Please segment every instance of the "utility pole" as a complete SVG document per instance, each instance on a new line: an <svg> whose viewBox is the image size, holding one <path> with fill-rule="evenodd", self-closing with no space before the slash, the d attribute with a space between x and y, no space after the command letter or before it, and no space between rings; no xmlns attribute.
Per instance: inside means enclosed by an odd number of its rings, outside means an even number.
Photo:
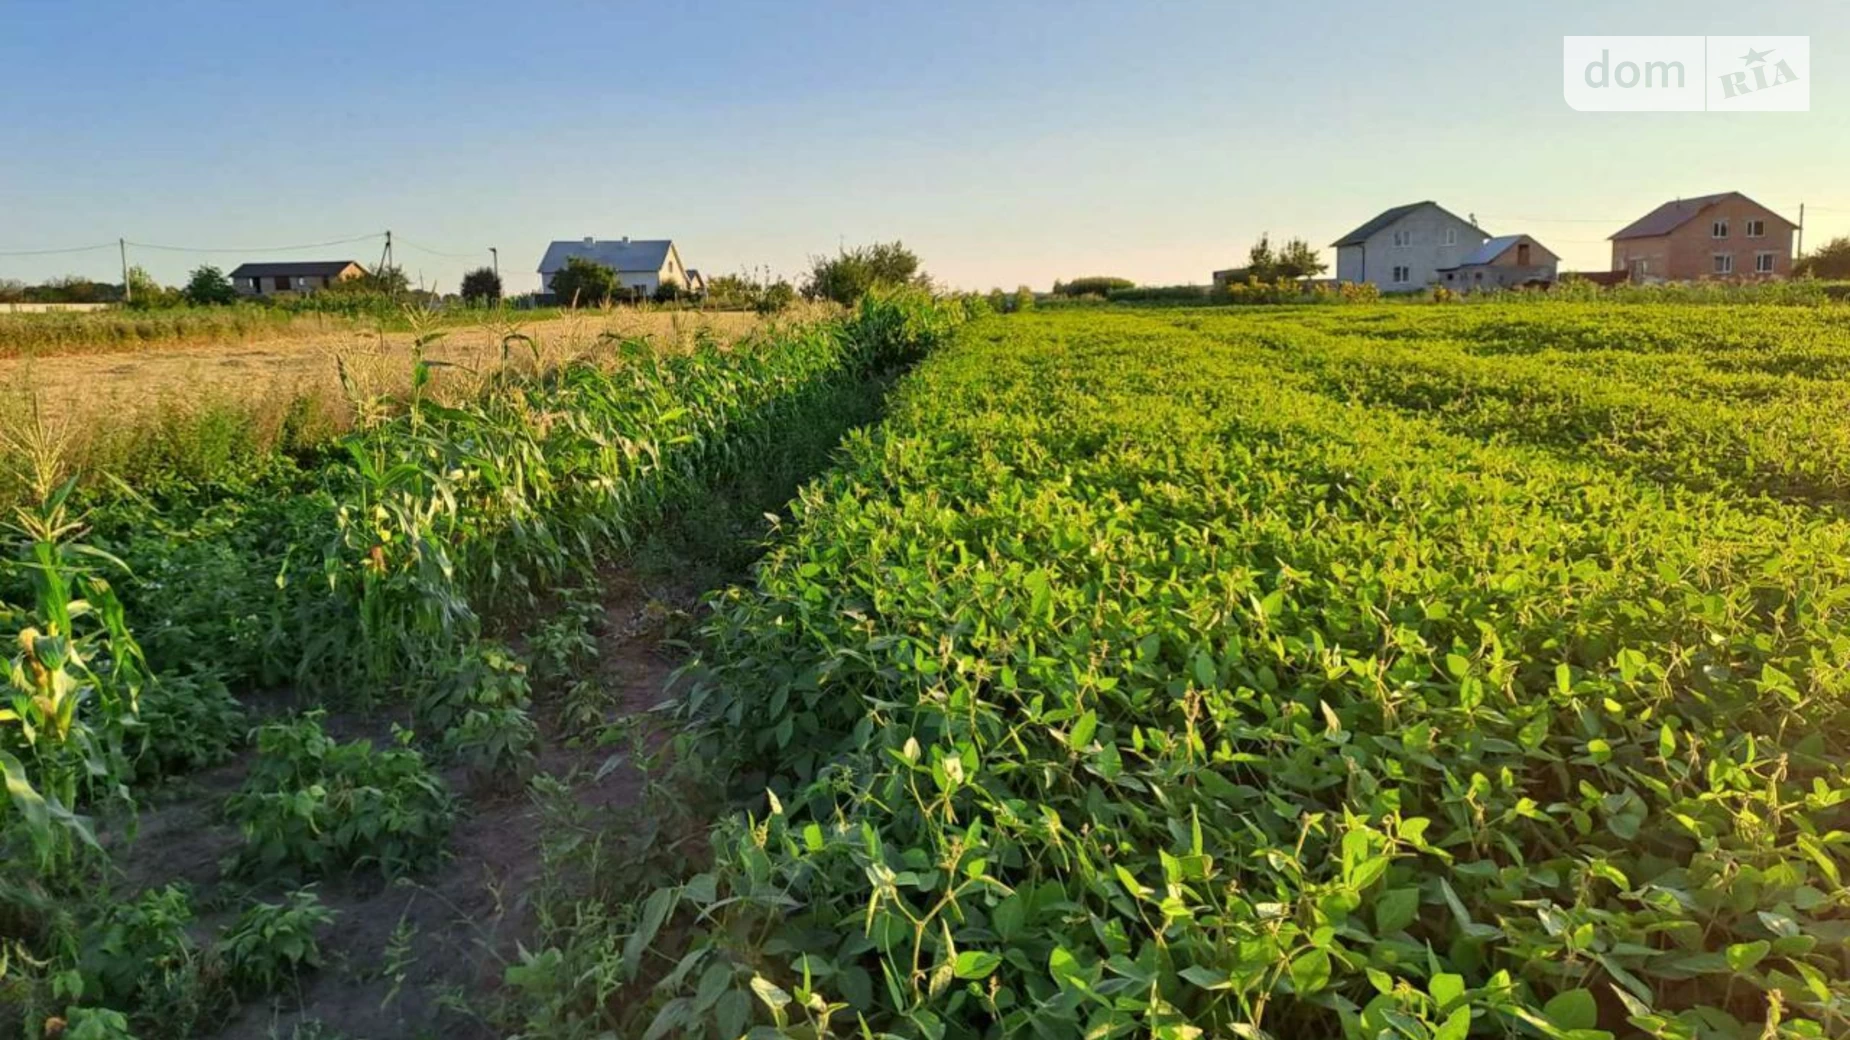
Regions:
<svg viewBox="0 0 1850 1040"><path fill-rule="evenodd" d="M1799 217L1797 229L1797 258L1801 258L1804 256L1803 249L1803 236L1805 220L1805 204L1801 203L1799 210Z"/></svg>
<svg viewBox="0 0 1850 1040"><path fill-rule="evenodd" d="M392 233L388 228L384 233L385 237L381 260L379 265L381 272L391 265L393 255L392 250Z"/></svg>
<svg viewBox="0 0 1850 1040"><path fill-rule="evenodd" d="M130 283L126 258L126 248L125 239L119 237L118 243L120 252L124 294L124 302L132 302L132 287Z"/></svg>
<svg viewBox="0 0 1850 1040"><path fill-rule="evenodd" d="M499 283L498 264L498 251L496 247L490 247L490 249L493 265L493 270L497 283Z"/></svg>

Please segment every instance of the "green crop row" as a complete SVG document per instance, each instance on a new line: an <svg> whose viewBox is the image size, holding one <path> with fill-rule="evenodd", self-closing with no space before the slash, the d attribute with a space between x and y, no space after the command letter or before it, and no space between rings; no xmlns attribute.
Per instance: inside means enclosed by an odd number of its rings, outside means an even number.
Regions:
<svg viewBox="0 0 1850 1040"><path fill-rule="evenodd" d="M1279 313L1253 314L1286 340L1201 335L1187 324L1222 318L1090 310L977 322L905 380L883 427L851 440L844 464L810 491L753 582L713 601L700 680L684 705L705 734L699 757L771 792L714 830L712 863L636 900L607 1003L578 1026L633 1035L735 1036L753 1021L798 1035L1281 1037L1816 1037L1846 1033L1850 831L1845 704L1850 691L1850 526L1827 511L1662 483L1599 454L1573 455L1428 413L1325 393L1317 357L1293 358ZM569 950L540 949L530 959L574 979Z"/></svg>
<svg viewBox="0 0 1850 1040"><path fill-rule="evenodd" d="M480 769L522 768L536 738L524 668L483 634L533 630L541 665L556 669L583 648L527 623L538 610L632 548L671 510L698 501L703 490L779 464L789 426L828 426L854 389L914 360L966 317L965 303L941 304L920 293L870 297L849 317L667 357L643 342L621 343L615 357L526 364L514 336L499 370L471 375L471 393L434 395L443 367L417 356L409 395L354 403L365 420L354 432L302 459L273 458L232 480L135 488L116 484L87 499L45 457L30 486L39 502L3 535L9 558L0 564L0 633L10 656L0 706L0 762L9 795L0 805L0 1002L41 1016L26 1026L36 1036L49 996L70 997L60 963L82 890L110 871L86 812L132 813L135 782L224 760L247 724L226 686L242 691L293 680L299 691L357 704L394 697L413 705L424 746ZM389 878L440 862L454 800L405 732L394 750L329 740L312 715L258 730L256 762L225 810L247 839L233 866L263 878L376 869Z"/></svg>

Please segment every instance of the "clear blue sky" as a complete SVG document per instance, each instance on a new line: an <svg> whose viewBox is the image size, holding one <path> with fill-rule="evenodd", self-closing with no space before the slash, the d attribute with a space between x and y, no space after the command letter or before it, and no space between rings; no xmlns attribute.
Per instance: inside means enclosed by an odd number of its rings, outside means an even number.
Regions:
<svg viewBox="0 0 1850 1040"><path fill-rule="evenodd" d="M394 229L406 270L445 289L496 245L511 292L528 288L547 240L588 236L674 237L687 263L715 274L762 266L795 275L808 255L870 240L904 239L944 283L974 289L1106 272L1150 283L1203 282L1212 268L1238 263L1256 234L1303 235L1320 247L1386 206L1430 197L1499 233L1529 231L1578 267L1606 267L1605 234L1671 197L1737 188L1788 214L1808 202L1808 242L1850 232L1850 12L1843 0L1462 3L918 2L443 3L62 3L14 0L0 17L8 114L0 122L0 252L130 241L200 247L279 247ZM1813 111L1805 114L1585 114L1567 110L1560 91L1562 34L1810 34ZM114 251L0 259L0 277L35 279L71 272L116 277ZM203 259L229 266L255 255L142 251L130 257L170 283ZM378 259L372 243L271 257Z"/></svg>

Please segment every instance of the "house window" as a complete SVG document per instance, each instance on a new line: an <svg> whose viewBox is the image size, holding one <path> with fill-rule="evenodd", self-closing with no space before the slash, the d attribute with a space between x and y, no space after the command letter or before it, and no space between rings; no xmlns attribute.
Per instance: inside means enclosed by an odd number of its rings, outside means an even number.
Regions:
<svg viewBox="0 0 1850 1040"><path fill-rule="evenodd" d="M1775 272L1775 253L1763 251L1756 254L1755 263L1756 274L1770 274Z"/></svg>
<svg viewBox="0 0 1850 1040"><path fill-rule="evenodd" d="M1719 239L1726 239L1729 234L1729 224L1726 218L1715 220L1712 224L1712 238Z"/></svg>
<svg viewBox="0 0 1850 1040"><path fill-rule="evenodd" d="M1732 274L1734 270L1732 254L1726 253L1713 254L1712 260L1713 266L1713 273L1720 275Z"/></svg>
<svg viewBox="0 0 1850 1040"><path fill-rule="evenodd" d="M1392 271L1392 281L1398 284L1402 284L1410 282L1410 267L1401 265L1395 265Z"/></svg>
<svg viewBox="0 0 1850 1040"><path fill-rule="evenodd" d="M1392 244L1396 247L1403 247L1410 246L1413 241L1413 234L1411 230L1398 230L1393 233L1392 240Z"/></svg>
<svg viewBox="0 0 1850 1040"><path fill-rule="evenodd" d="M274 286L276 291L288 291L291 289L290 278L286 276L278 276L274 278Z"/></svg>
<svg viewBox="0 0 1850 1040"><path fill-rule="evenodd" d="M1454 228L1447 228L1444 233L1443 244L1447 246L1451 246L1457 244L1457 230Z"/></svg>
<svg viewBox="0 0 1850 1040"><path fill-rule="evenodd" d="M1755 219L1746 221L1746 237L1751 238L1760 238L1765 237L1765 220Z"/></svg>

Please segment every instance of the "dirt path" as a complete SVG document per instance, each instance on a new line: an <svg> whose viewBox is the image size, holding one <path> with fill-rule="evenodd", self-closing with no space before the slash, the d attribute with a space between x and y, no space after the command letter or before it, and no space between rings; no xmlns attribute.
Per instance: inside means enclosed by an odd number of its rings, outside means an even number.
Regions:
<svg viewBox="0 0 1850 1040"><path fill-rule="evenodd" d="M321 936L324 967L284 994L244 1005L227 1018L220 1036L229 1040L335 1036L355 1040L426 1036L462 1040L499 1035L478 1015L533 926L529 896L542 881L542 840L552 817L516 782L472 775L459 767L443 774L462 807L449 841L449 858L440 870L385 886L372 875L327 879L314 886L323 903L339 915ZM124 899L141 889L180 880L190 886L201 915L199 940L206 940L246 898L272 899L298 886L292 882L244 882L223 878L219 863L235 853L242 839L223 816L223 801L241 785L251 760L248 752L237 761L188 777L179 793L141 814L138 839L118 856L126 876ZM660 702L676 661L658 649L663 604L682 609L694 601L692 590L644 589L624 574L606 582L596 678L610 696L610 722L636 717ZM535 770L561 781L576 808L593 812L630 807L640 797L642 777L633 767L605 768L616 748L568 746L543 700L535 710L543 745ZM329 714L323 725L337 739L371 738L377 747L388 744L392 714ZM283 714L292 706L280 702L259 707L258 714Z"/></svg>

